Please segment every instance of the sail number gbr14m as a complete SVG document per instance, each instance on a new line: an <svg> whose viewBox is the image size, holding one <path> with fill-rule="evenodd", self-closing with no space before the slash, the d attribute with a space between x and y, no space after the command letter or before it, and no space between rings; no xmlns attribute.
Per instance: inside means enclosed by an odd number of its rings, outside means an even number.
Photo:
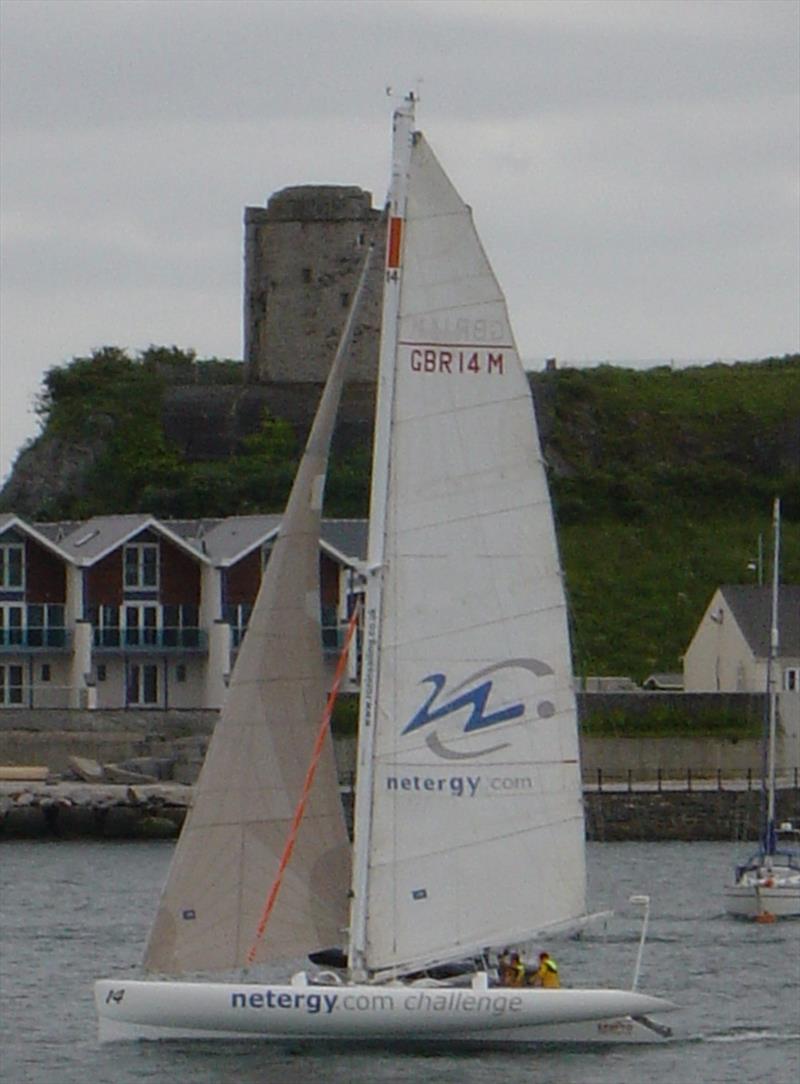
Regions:
<svg viewBox="0 0 800 1084"><path fill-rule="evenodd" d="M412 346L408 351L408 362L412 372L429 374L438 373L447 375L474 374L503 375L505 360L503 351L469 347L465 348L447 348L436 346Z"/></svg>

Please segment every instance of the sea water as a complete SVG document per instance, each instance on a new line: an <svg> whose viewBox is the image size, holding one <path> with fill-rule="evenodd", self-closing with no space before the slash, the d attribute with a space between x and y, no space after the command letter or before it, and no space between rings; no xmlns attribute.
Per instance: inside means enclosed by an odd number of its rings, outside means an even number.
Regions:
<svg viewBox="0 0 800 1084"><path fill-rule="evenodd" d="M543 944L559 962L565 985L630 986L636 962L642 905L628 902L632 894L651 896L649 935L641 968L640 989L675 1000L681 1008L661 1019L676 1032L671 1042L654 1047L556 1048L459 1053L320 1047L252 1042L97 1043L92 992L94 978L134 975L172 851L171 843L7 842L0 844L0 1075L4 1084L303 1084L419 1084L423 1082L533 1084L796 1084L800 1077L800 919L765 925L726 917L721 893L736 861L744 858L747 844L593 844L589 846L590 902L595 909L613 907L616 912L580 940L561 938ZM487 892L513 891L515 886L491 886Z"/></svg>

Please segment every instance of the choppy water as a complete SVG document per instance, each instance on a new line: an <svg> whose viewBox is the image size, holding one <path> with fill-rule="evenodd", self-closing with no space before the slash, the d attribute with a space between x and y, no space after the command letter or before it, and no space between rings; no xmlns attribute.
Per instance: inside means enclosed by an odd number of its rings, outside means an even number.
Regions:
<svg viewBox="0 0 800 1084"><path fill-rule="evenodd" d="M6 843L0 845L0 1079L9 1084L294 1084L386 1084L390 1082L477 1084L496 1078L506 1084L716 1084L761 1082L795 1084L800 1077L800 919L767 926L731 920L722 913L721 889L743 848L727 844L594 844L589 847L591 902L595 907L614 906L618 913L588 939L551 941L547 947L557 956L567 984L630 985L639 932L637 909L626 902L632 893L648 893L652 898L650 933L641 979L642 989L672 998L682 1008L665 1019L677 1032L672 1043L655 1047L548 1049L510 1053L429 1054L389 1051L310 1052L263 1043L179 1043L97 1044L91 984L96 977L127 973L137 964L171 853L170 843Z"/></svg>

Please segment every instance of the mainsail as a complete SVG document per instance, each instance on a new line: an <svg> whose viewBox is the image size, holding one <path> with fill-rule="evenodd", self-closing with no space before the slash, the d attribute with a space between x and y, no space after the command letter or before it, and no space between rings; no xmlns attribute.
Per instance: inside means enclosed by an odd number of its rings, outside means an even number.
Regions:
<svg viewBox="0 0 800 1084"><path fill-rule="evenodd" d="M195 792L194 803L180 837L143 961L148 970L176 974L194 971L218 972L244 967L303 786L325 704L326 684L321 643L319 591L319 544L322 498L329 451L353 326L368 271L370 249L339 346L264 576ZM347 920L350 854L331 741L328 735L292 858L263 942L256 951L255 962L288 960L340 942Z"/></svg>
<svg viewBox="0 0 800 1084"><path fill-rule="evenodd" d="M351 955L366 972L406 971L511 942L580 917L585 911L584 829L567 613L550 502L528 382L517 355L504 299L472 224L470 214L420 133L411 133L401 111L396 118L395 186L404 196L392 204L384 317L394 372L381 375L377 436L375 469L385 470L385 484L373 482L373 516L382 528L370 541L371 584L366 609L366 728L362 738L371 749L370 781L360 784L356 815L356 895Z"/></svg>

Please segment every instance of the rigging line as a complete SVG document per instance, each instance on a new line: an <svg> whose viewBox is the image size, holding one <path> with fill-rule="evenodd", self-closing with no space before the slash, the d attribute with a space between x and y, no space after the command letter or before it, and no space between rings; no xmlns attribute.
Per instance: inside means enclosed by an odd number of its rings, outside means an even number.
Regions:
<svg viewBox="0 0 800 1084"><path fill-rule="evenodd" d="M349 620L344 644L338 660L333 682L328 696L299 801L297 805L277 871L256 930L255 936L246 957L246 965L252 964L279 893L283 878L294 848L299 828L303 818L338 692L344 672L349 651L358 621L361 605L358 601Z"/></svg>

